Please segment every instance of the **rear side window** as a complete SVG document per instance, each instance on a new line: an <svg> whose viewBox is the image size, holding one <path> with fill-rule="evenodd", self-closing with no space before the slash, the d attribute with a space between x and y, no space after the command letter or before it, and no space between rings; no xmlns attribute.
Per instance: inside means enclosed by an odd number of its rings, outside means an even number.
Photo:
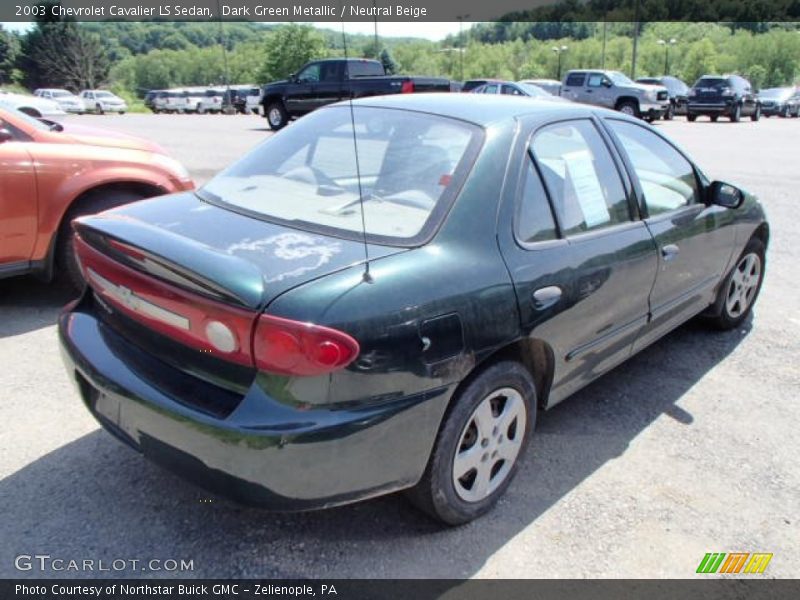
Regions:
<svg viewBox="0 0 800 600"><path fill-rule="evenodd" d="M516 228L517 238L524 243L531 243L557 239L556 225L544 187L531 159L527 157L522 192L516 216Z"/></svg>
<svg viewBox="0 0 800 600"><path fill-rule="evenodd" d="M360 77L383 76L385 73L383 67L380 63L365 61L353 61L348 63L348 69L349 77L353 78L356 77Z"/></svg>
<svg viewBox="0 0 800 600"><path fill-rule="evenodd" d="M483 88L482 92L480 93L494 94L498 93L497 92L498 86L497 84L486 84Z"/></svg>
<svg viewBox="0 0 800 600"><path fill-rule="evenodd" d="M521 91L515 87L508 85L503 84L501 89L501 93L507 95L523 95Z"/></svg>
<svg viewBox="0 0 800 600"><path fill-rule="evenodd" d="M566 86L571 86L578 87L583 85L585 78L585 73L572 73L567 77L566 82Z"/></svg>
<svg viewBox="0 0 800 600"><path fill-rule="evenodd" d="M567 236L600 229L631 220L628 200L619 173L606 145L593 123L588 120L576 120L547 126L538 131L532 141L531 150L538 163L563 232Z"/></svg>
<svg viewBox="0 0 800 600"><path fill-rule="evenodd" d="M650 216L672 211L697 202L699 197L697 180L691 163L673 147L658 135L638 125L617 120L608 120L609 124L616 134L632 164L643 191Z"/></svg>

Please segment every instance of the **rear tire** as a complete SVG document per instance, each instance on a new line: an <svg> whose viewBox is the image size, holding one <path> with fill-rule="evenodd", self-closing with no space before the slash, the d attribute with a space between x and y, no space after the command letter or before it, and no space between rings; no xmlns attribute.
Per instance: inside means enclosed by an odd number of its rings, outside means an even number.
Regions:
<svg viewBox="0 0 800 600"><path fill-rule="evenodd" d="M711 122L712 122L716 123L718 120L718 115L711 115L710 118Z"/></svg>
<svg viewBox="0 0 800 600"><path fill-rule="evenodd" d="M142 194L127 190L117 190L106 192L99 190L86 196L76 205L70 208L63 218L57 237L56 256L56 278L62 281L77 292L81 291L85 284L74 250L74 231L71 226L71 221L76 218L96 213L144 198Z"/></svg>
<svg viewBox="0 0 800 600"><path fill-rule="evenodd" d="M95 109L97 114L102 115L104 114L104 109L103 111L102 105L98 104L97 103Z"/></svg>
<svg viewBox="0 0 800 600"><path fill-rule="evenodd" d="M528 370L516 361L501 361L490 366L467 383L454 399L443 421L427 467L419 483L405 494L413 504L434 518L448 525L458 525L471 521L490 510L511 483L535 425L537 401L534 383Z"/></svg>
<svg viewBox="0 0 800 600"><path fill-rule="evenodd" d="M759 120L761 116L761 106L757 105L755 110L753 114L751 116L751 121L755 122L759 121Z"/></svg>
<svg viewBox="0 0 800 600"><path fill-rule="evenodd" d="M694 114L687 113L686 117L688 122L695 122L697 118L697 116L698 115Z"/></svg>
<svg viewBox="0 0 800 600"><path fill-rule="evenodd" d="M730 117L730 121L733 123L737 123L740 122L741 118L741 105L737 104L734 109L733 112Z"/></svg>
<svg viewBox="0 0 800 600"><path fill-rule="evenodd" d="M277 131L283 128L288 122L288 114L282 102L278 101L274 101L267 105L265 110L265 114L269 125L272 130Z"/></svg>
<svg viewBox="0 0 800 600"><path fill-rule="evenodd" d="M673 120L675 113L675 109L674 105L670 104L669 108L668 108L663 117L664 120L668 121Z"/></svg>
<svg viewBox="0 0 800 600"><path fill-rule="evenodd" d="M763 281L766 263L765 258L765 246L759 238L752 238L748 243L736 262L734 267L720 286L717 297L707 316L708 322L718 330L728 330L736 328L749 316L758 297Z"/></svg>

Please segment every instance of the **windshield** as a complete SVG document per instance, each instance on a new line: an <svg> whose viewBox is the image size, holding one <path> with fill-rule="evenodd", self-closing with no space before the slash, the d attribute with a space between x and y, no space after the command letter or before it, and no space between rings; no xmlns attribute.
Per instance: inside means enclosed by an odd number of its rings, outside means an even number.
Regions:
<svg viewBox="0 0 800 600"><path fill-rule="evenodd" d="M437 226L455 195L468 167L465 155L479 143L480 129L460 121L407 111L356 106L353 110L355 137L349 106L335 106L312 113L257 147L242 159L218 175L198 192L206 199L232 205L269 220L287 223L294 227L325 232L354 239L362 239L363 230L371 240L378 243L409 245L421 240Z"/></svg>
<svg viewBox="0 0 800 600"><path fill-rule="evenodd" d="M763 98L775 99L779 99L788 98L793 92L793 88L771 88L760 91L760 96Z"/></svg>
<svg viewBox="0 0 800 600"><path fill-rule="evenodd" d="M535 85L527 83L518 83L517 85L526 92L529 96L536 97L547 97L551 95L539 87Z"/></svg>
<svg viewBox="0 0 800 600"><path fill-rule="evenodd" d="M629 85L633 83L632 80L622 73L618 71L611 71L606 74L612 81L615 85Z"/></svg>

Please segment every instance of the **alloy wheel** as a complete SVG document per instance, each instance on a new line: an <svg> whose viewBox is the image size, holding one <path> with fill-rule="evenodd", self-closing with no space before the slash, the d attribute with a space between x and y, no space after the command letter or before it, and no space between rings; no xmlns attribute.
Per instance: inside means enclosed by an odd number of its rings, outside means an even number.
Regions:
<svg viewBox="0 0 800 600"><path fill-rule="evenodd" d="M751 304L758 289L761 275L761 259L756 253L749 253L742 258L736 267L730 281L726 298L726 309L731 318L737 318L745 312Z"/></svg>
<svg viewBox="0 0 800 600"><path fill-rule="evenodd" d="M461 434L453 462L453 482L456 492L461 499L468 502L479 502L489 496L504 482L518 457L525 434L525 429L527 420L526 405L520 393L512 388L502 388L492 392L483 399L474 410Z"/></svg>
<svg viewBox="0 0 800 600"><path fill-rule="evenodd" d="M269 112L269 120L271 125L275 126L279 126L282 120L282 116L280 110L277 108L272 108Z"/></svg>

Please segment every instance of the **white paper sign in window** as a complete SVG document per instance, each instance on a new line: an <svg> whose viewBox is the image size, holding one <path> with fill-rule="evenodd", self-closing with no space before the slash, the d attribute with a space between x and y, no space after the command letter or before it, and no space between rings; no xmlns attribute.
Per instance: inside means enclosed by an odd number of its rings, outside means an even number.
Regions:
<svg viewBox="0 0 800 600"><path fill-rule="evenodd" d="M588 150L580 150L563 154L563 158L566 169L567 189L571 189L583 214L583 219L588 229L610 222L610 217L603 189L594 167L592 156Z"/></svg>

